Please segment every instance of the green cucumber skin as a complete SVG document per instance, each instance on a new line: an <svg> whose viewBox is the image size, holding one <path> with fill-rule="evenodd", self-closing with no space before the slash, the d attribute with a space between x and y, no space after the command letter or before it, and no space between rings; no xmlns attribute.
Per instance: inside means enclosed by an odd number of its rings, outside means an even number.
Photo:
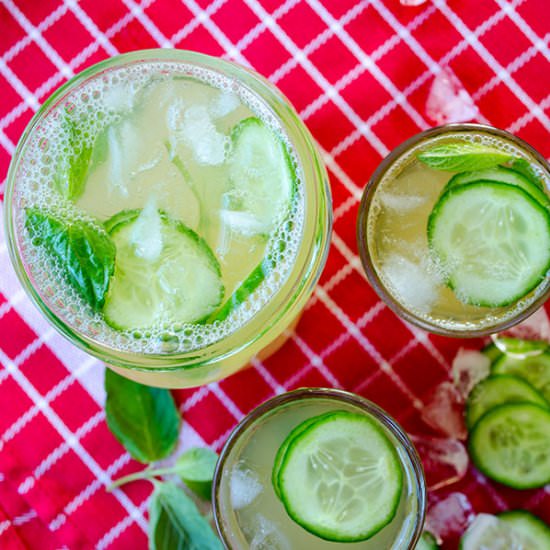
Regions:
<svg viewBox="0 0 550 550"><path fill-rule="evenodd" d="M548 431L549 449L550 447L550 412L547 408L541 407L532 403L520 403L518 404L505 404L494 407L485 413L476 423L470 433L468 441L468 448L471 459L477 469L487 477L504 485L518 490L539 488L550 482L550 458L548 461L547 467L548 471L545 476L541 476L541 479L533 482L528 482L493 473L482 460L481 456L485 454L484 447L485 438L480 442L477 440L478 434L483 427L483 423L491 421L495 417L505 414L515 407L515 411L528 409L529 412L535 414L542 414L548 425Z"/></svg>
<svg viewBox="0 0 550 550"><path fill-rule="evenodd" d="M504 374L493 374L480 382L473 388L468 397L466 402L465 417L468 430L472 430L476 423L485 413L499 405L506 403L533 403L545 408L550 408L543 395L525 380L517 376ZM500 402L486 408L484 412L480 414L473 408L476 406L475 401L480 399L479 394L483 390L494 393L495 386L499 391ZM511 390L515 386L518 391L514 397L514 394L506 396L506 386L509 385ZM517 394L523 391L523 396Z"/></svg>
<svg viewBox="0 0 550 550"><path fill-rule="evenodd" d="M327 541L344 543L358 542L370 539L393 520L396 514L400 502L403 482L403 471L399 465L396 472L399 476L399 488L388 519L375 526L367 533L357 537L343 536L338 536L334 532L325 530L321 531L313 528L306 523L302 521L298 513L291 508L285 493L281 479L284 474L286 464L291 458L293 452L299 452L295 449L299 444L300 440L319 425L327 422L336 421L342 416L354 416L358 417L363 421L368 420L360 415L346 411L337 411L323 415L328 418L321 418L316 422L312 423L306 427L299 433L299 437L294 437L290 442L288 446L278 473L280 497L279 497L284 507L290 518L308 532L317 537ZM399 464L399 457L395 448L392 446L387 449L392 455L397 464ZM375 424L370 425L380 434L387 437L379 426Z"/></svg>
<svg viewBox="0 0 550 550"><path fill-rule="evenodd" d="M459 173L452 177L445 186L445 191L457 185L462 185L479 181L489 181L517 186L525 191L546 208L550 208L550 197L538 186L533 183L526 177L513 169L499 166L491 169Z"/></svg>
<svg viewBox="0 0 550 550"><path fill-rule="evenodd" d="M523 359L517 359L504 355L496 360L491 366L491 374L511 374L520 377L536 389L547 401L550 405L550 352L545 352L535 356L527 357ZM530 375L530 371L535 368L530 365L542 364L544 371L548 372L547 377L538 377ZM543 385L536 383L541 381L541 378L544 383Z"/></svg>
<svg viewBox="0 0 550 550"><path fill-rule="evenodd" d="M428 531L424 531L421 536L416 546L416 550L439 550L439 546L433 534Z"/></svg>
<svg viewBox="0 0 550 550"><path fill-rule="evenodd" d="M546 220L549 234L550 234L550 216L547 209L543 206L529 194L519 187L503 183L497 183L490 181L475 181L477 182L457 185L443 191L432 211L428 219L427 229L429 248L436 256L440 256L435 250L433 241L436 221L443 204L453 196L453 195L466 192L471 186L479 186L484 185L491 188L500 187L504 187L515 190L515 192L519 193L532 205L543 214ZM482 300L477 300L473 301L464 300L464 303L480 307L494 308L499 307L506 307L512 305L535 289L544 279L550 270L550 250L548 260L545 267L527 283L521 292L502 301L497 304ZM454 292L457 290L450 277L445 284ZM444 256L442 259L444 263L448 260Z"/></svg>
<svg viewBox="0 0 550 550"><path fill-rule="evenodd" d="M523 533L533 539L533 542L540 544L540 550L546 549L550 549L550 526L537 516L526 510L510 510L498 514L497 517L511 527L515 531L517 530L519 534Z"/></svg>

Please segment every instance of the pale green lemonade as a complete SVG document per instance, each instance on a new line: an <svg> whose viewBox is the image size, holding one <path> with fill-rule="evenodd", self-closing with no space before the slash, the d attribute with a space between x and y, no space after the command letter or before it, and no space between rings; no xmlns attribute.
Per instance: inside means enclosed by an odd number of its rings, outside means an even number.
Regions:
<svg viewBox="0 0 550 550"><path fill-rule="evenodd" d="M412 549L422 530L424 516L425 492L422 469L418 458L411 444L395 422L373 404L355 395L336 390L304 389L282 395L261 406L244 420L232 435L221 454L214 482L215 517L220 535L227 548L235 550L254 549L286 550L311 548ZM334 411L347 411L364 415L376 422L395 449L403 476L398 505L393 519L369 539L359 542L335 542L325 540L309 532L289 517L272 484L272 472L278 449L290 432L304 421ZM347 469L343 458L348 450L342 435L335 434L333 453L329 450L328 460L342 470L342 479L345 479ZM336 514L346 517L345 506L356 506L345 499L347 488L334 489L335 502L330 495L324 504ZM369 441L350 446L349 453L364 457ZM360 477L353 478L353 483L360 487L359 493L367 491L368 482ZM383 491L383 481L371 480L375 485L375 492ZM369 468L365 462L355 465L355 471ZM369 507L369 501L361 502L361 508ZM306 508L313 506L313 502L304 502ZM367 461L374 458L366 456Z"/></svg>
<svg viewBox="0 0 550 550"><path fill-rule="evenodd" d="M418 155L436 146L470 144L493 148L515 160L503 161L502 165L465 173L464 180L490 180L490 190L494 189L494 180L504 180L504 185L522 185L541 188L535 189L536 199L548 209L547 191L550 182L547 164L531 147L505 132L478 125L449 125L416 136L398 147L381 165L366 188L359 216L358 237L361 256L370 281L381 296L398 314L427 330L453 336L463 336L488 334L518 322L534 311L543 301L549 289L549 278L547 273L521 295L506 301L506 305L496 306L481 303L488 292L479 291L481 296L474 299L462 296L449 276L449 269L475 270L483 261L488 265L482 266L494 280L488 291L507 284L516 272L528 271L531 251L526 249L538 238L533 234L522 236L516 250L503 250L511 244L509 235L529 230L518 225L525 222L507 206L499 209L488 197L485 206L478 209L465 207L458 213L455 208L456 226L449 238L453 247L468 246L463 266L445 265L430 247L428 233L429 219L456 172L432 168L419 160ZM492 241L508 255L503 263ZM523 172L514 172L519 159ZM497 259L490 265L492 255Z"/></svg>
<svg viewBox="0 0 550 550"><path fill-rule="evenodd" d="M225 376L243 365L257 352L271 344L295 318L319 276L326 252L330 223L326 176L305 128L279 94L264 81L238 67L208 57L190 53L149 51L123 56L88 71L46 105L23 138L11 167L8 189L10 250L20 277L39 307L64 334L126 375L152 385L175 386L195 385Z"/></svg>

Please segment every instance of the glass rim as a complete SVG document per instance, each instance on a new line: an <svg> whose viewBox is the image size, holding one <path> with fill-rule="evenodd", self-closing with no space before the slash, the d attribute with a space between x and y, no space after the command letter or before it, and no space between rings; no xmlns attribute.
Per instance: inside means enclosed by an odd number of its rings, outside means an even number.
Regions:
<svg viewBox="0 0 550 550"><path fill-rule="evenodd" d="M332 225L331 195L324 166L312 138L287 98L272 84L260 74L236 63L216 57L187 50L158 48L133 51L108 58L89 67L75 75L50 95L43 103L27 125L12 156L6 181L4 220L8 252L17 276L27 295L51 325L80 349L116 367L140 372L174 372L201 369L231 358L254 344L273 329L286 316L296 315L303 302L319 279L328 255ZM315 216L305 217L304 234L296 256L305 255L303 262L295 264L285 281L257 315L267 308L273 308L269 320L257 331L250 331L252 318L230 334L203 347L183 352L146 354L115 349L79 331L60 317L51 304L47 304L24 266L14 225L13 202L17 169L35 128L45 116L72 92L87 81L110 69L154 61L179 63L191 66L198 66L233 77L244 87L260 98L278 121L293 143L306 181L311 181L305 198L306 206L312 200L317 207ZM242 331L246 330L246 338L238 339L230 346L223 346L223 342ZM309 239L304 240L307 223L311 225Z"/></svg>
<svg viewBox="0 0 550 550"><path fill-rule="evenodd" d="M402 142L387 155L378 166L369 180L363 192L359 208L356 227L356 235L359 254L367 279L383 302L399 317L417 327L434 334L458 338L473 338L487 336L493 333L509 329L526 319L542 306L550 296L550 278L546 282L548 288L528 306L513 317L479 329L457 330L450 329L427 321L411 312L395 299L387 289L375 269L369 249L366 229L370 207L372 201L379 184L396 159L423 140L446 133L473 131L478 131L494 135L510 141L527 152L550 174L550 164L536 149L522 139L507 131L486 124L474 123L449 123L424 130Z"/></svg>
<svg viewBox="0 0 550 550"><path fill-rule="evenodd" d="M327 398L345 402L356 406L362 409L372 416L392 434L404 450L413 467L414 478L417 486L418 515L415 521L415 527L409 546L402 550L413 550L421 536L426 516L427 498L427 488L422 463L414 444L401 426L389 413L373 402L350 391L333 388L307 387L288 391L273 397L256 407L243 418L232 431L228 437L219 455L214 474L212 485L212 499L213 516L216 529L224 546L229 550L232 550L226 543L226 533L220 517L221 513L218 498L220 493L221 481L225 464L236 443L252 424L271 411L290 402L304 399Z"/></svg>

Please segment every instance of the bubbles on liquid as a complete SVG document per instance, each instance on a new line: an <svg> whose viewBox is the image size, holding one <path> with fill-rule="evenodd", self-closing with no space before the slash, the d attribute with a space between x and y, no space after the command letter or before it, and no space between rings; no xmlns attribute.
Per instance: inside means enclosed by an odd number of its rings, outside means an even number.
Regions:
<svg viewBox="0 0 550 550"><path fill-rule="evenodd" d="M170 319L135 338L133 331L117 331L108 326L99 313L95 313L66 282L63 270L42 248L32 243L25 228L25 208L30 206L42 209L58 218L73 221L98 222L60 194L56 187L54 174L67 155L84 147L93 147L97 136L104 132L113 132L112 141L118 141L121 147L127 145L125 133L121 131L124 124L130 124L126 117L139 103L140 95L153 82L169 81L176 75L197 80L219 90L217 100L209 104L208 120L195 111L184 131L189 136L202 125L207 126L205 145L195 154L209 162L217 162L226 156L229 148L227 136L215 134L207 123L213 118L229 115L241 104L247 107L285 142L300 183L301 169L292 146L276 116L259 96L233 79L204 68L174 62L152 62L141 65L132 65L105 72L82 84L76 94L53 109L35 129L32 138L27 143L17 170L14 200L17 207L15 221L22 257L34 285L63 322L77 329L80 333L116 350L140 353L180 353L206 346L227 337L261 311L277 292L295 266L295 259L301 240L304 212L304 187L299 184L290 214L292 224L281 223L270 236L264 253L273 259L272 270L242 306L233 310L224 321L201 325L185 324L175 328ZM116 147L110 147L109 163L113 181L120 183L114 191L124 194L127 184L117 166L124 160L116 155ZM77 133L71 133L67 126L67 115L73 121ZM145 167L155 159L146 158L141 164ZM280 249L280 244L285 241L284 255ZM169 347L164 337L170 333ZM52 300L55 295L58 299L54 305Z"/></svg>

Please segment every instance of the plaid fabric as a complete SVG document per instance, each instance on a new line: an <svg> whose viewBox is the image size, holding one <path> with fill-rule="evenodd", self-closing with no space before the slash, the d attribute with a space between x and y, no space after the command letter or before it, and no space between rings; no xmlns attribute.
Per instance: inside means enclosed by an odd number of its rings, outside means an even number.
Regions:
<svg viewBox="0 0 550 550"><path fill-rule="evenodd" d="M225 57L253 67L274 82L291 100L319 143L330 174L334 204L334 231L327 266L295 332L281 350L265 361L228 379L198 389L175 392L185 422L181 446L207 445L219 451L231 429L249 410L276 393L301 386L337 386L364 395L388 410L412 433L428 432L419 414L433 386L449 378L451 360L460 346L480 347L481 341L463 342L430 335L406 325L379 301L362 274L355 241L355 223L360 193L378 162L398 143L431 125L424 108L433 75L446 65L454 71L479 106L480 119L515 133L550 157L550 13L546 0L431 0L419 7L404 7L396 0L108 0L0 0L0 200L11 154L32 113L65 80L91 64L124 51L162 46L189 49ZM51 329L25 297L9 264L4 236L0 235L0 543L2 549L146 548L147 506L151 485L141 481L109 494L104 490L112 478L140 469L108 431L103 414L102 364L69 345ZM478 513L525 507L550 521L549 491L510 491L488 481L471 468L462 482L448 489L464 492ZM446 495L443 489L432 496L437 499Z"/></svg>

